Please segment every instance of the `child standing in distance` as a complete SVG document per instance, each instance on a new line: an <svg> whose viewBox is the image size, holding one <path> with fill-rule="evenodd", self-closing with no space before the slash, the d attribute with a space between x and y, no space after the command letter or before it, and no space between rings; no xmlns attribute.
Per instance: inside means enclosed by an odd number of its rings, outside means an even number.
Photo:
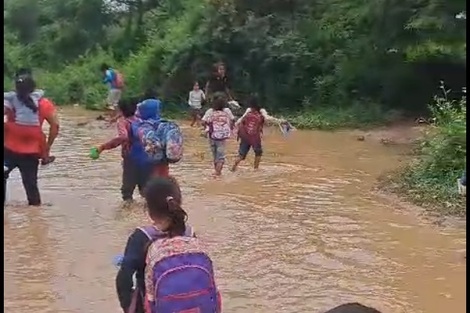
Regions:
<svg viewBox="0 0 470 313"><path fill-rule="evenodd" d="M200 295L198 288L206 290L206 286L198 285L203 281L214 281L200 276L203 271L199 271L198 277L192 272L194 280L190 279L184 283L173 279L180 278L179 273L186 271L191 275L193 261L198 259L197 267L206 269L208 273L214 275L210 259L200 248L193 229L186 224L187 214L182 208L182 197L180 187L174 178L170 177L166 178L159 177L150 179L145 190L145 198L151 225L137 228L129 237L126 246L125 251L116 280L116 285L119 301L124 312L134 312L139 313L160 311L167 312L179 311L160 308L162 301L157 301L162 296L155 290L156 278L167 286L171 285L179 287L171 291L180 293L182 287L189 297L173 297L171 309L183 304L179 301L190 301L207 304L210 294ZM220 295L216 294L210 312L220 312ZM165 270L160 277L154 277L160 265L164 266ZM136 273L136 288L133 292L133 277ZM186 270L181 270L181 265L185 265ZM168 301L163 301L164 305L168 305ZM178 271L171 270L178 267ZM196 287L194 281L199 282ZM213 291L216 292L215 285Z"/></svg>
<svg viewBox="0 0 470 313"><path fill-rule="evenodd" d="M265 109L260 106L257 97L251 97L248 101L249 108L246 111L237 121L238 131L240 141L239 148L239 155L236 160L231 169L231 171L236 171L239 163L245 159L250 149L253 149L255 155L254 168L255 170L259 168L263 152L262 145L262 135L264 124L267 120L268 122L281 123L286 121L270 116Z"/></svg>
<svg viewBox="0 0 470 313"><path fill-rule="evenodd" d="M190 124L192 128L198 121L201 117L202 102L205 100L205 96L204 91L200 89L199 85L200 84L196 81L193 86L193 90L190 91L188 100L188 104L190 107L190 111L192 120Z"/></svg>
<svg viewBox="0 0 470 313"><path fill-rule="evenodd" d="M223 98L216 98L212 104L212 108L207 110L203 116L202 121L205 125L208 133L210 147L213 156L214 168L214 176L220 176L225 162L225 158L226 140L230 138L235 119L234 115L229 108L226 108L226 100Z"/></svg>

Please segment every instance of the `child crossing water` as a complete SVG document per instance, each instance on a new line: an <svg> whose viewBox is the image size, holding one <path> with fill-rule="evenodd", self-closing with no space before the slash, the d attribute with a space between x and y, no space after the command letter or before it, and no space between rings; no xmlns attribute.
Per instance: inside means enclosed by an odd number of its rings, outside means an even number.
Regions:
<svg viewBox="0 0 470 313"><path fill-rule="evenodd" d="M214 176L218 177L221 175L225 160L226 141L230 138L234 124L235 118L230 109L225 107L227 104L225 99L221 97L214 100L211 109L207 110L202 119L202 122L206 125L209 141L209 143L213 158L214 170Z"/></svg>
<svg viewBox="0 0 470 313"><path fill-rule="evenodd" d="M157 177L150 180L144 194L147 205L148 214L152 222L151 225L138 228L129 236L116 279L116 285L119 301L124 312L134 313L153 312L181 312L185 310L189 312L221 312L220 296L214 282L212 262L205 252L201 248L199 242L190 226L186 224L187 214L182 208L182 195L178 184L174 178ZM135 273L135 290L133 279ZM166 285L165 289L159 288Z"/></svg>
<svg viewBox="0 0 470 313"><path fill-rule="evenodd" d="M251 148L253 150L255 155L254 168L258 170L263 152L262 145L262 133L265 122L285 123L286 121L282 119L278 119L269 115L265 109L260 106L256 97L250 97L248 103L249 107L243 115L237 120L236 124L238 127L238 132L240 141L238 155L236 160L231 169L231 171L236 171L238 166L246 157Z"/></svg>
<svg viewBox="0 0 470 313"><path fill-rule="evenodd" d="M98 158L103 151L114 149L121 146L122 168L122 179L121 192L123 201L130 202L133 200L133 195L136 185L142 195L146 183L150 176L149 173L150 167L139 162L132 157L132 153L135 150L140 148L135 142L131 140L131 125L138 119L135 117L136 105L135 101L119 100L118 107L120 117L117 121L117 135L110 140L92 150L90 155L93 159Z"/></svg>

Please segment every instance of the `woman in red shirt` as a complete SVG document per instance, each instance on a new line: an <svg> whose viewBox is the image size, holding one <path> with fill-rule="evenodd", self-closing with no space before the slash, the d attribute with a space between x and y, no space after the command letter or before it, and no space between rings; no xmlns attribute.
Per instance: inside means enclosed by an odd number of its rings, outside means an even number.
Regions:
<svg viewBox="0 0 470 313"><path fill-rule="evenodd" d="M16 75L15 87L16 91L12 92L4 93L4 138L4 204L5 204L7 180L11 171L18 167L22 178L22 182L25 189L29 205L37 206L41 205L41 200L38 185L38 170L40 159L43 164L50 163L52 159L49 156L49 151L57 136L59 131L59 124L54 104L48 99L43 97L43 92L35 89L35 82L32 77L30 72L24 72ZM45 119L50 126L49 133L47 141L41 127Z"/></svg>

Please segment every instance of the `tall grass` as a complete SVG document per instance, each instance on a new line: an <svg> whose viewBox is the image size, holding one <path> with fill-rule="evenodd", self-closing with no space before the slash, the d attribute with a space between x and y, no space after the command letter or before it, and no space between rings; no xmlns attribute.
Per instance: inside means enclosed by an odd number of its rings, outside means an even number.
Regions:
<svg viewBox="0 0 470 313"><path fill-rule="evenodd" d="M389 186L392 190L401 192L408 196L412 201L424 206L437 209L440 213L456 215L466 215L466 199L458 194L456 181L462 174L466 167L466 95L457 101L448 99L449 92L441 85L442 96L435 96L435 101L430 107L436 122L428 131L418 150L419 154L411 163L391 177Z"/></svg>

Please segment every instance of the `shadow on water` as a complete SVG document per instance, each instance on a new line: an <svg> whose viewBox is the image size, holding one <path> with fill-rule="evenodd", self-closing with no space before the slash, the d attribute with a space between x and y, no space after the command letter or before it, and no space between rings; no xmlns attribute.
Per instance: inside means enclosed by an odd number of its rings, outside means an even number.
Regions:
<svg viewBox="0 0 470 313"><path fill-rule="evenodd" d="M183 126L187 144L184 161L171 169L183 187L185 207L193 224L214 258L219 282L224 298L224 311L232 313L299 312L322 312L341 303L358 301L388 312L424 312L428 313L461 312L465 309L466 267L460 252L466 247L465 231L458 229L441 229L418 220L414 215L398 211L369 192L378 174L397 165L400 157L395 151L377 144L357 141L346 133L295 132L287 140L271 128L266 132L265 155L261 169L255 172L251 169L252 159L243 164L237 173L226 172L221 180L212 180L210 154L205 141L196 130ZM62 133L54 149L57 162L41 170L42 199L52 204L39 209L22 206L23 193L17 173L9 180L8 203L4 213L5 309L11 313L21 313L27 311L68 313L119 312L114 287L115 270L110 261L122 250L129 232L147 220L141 201L131 211L120 208L120 151L107 152L96 162L87 158L88 148L107 139L115 132L113 128L103 128L102 122L94 121L83 126L83 121L91 119L92 113L66 109L62 114ZM237 143L231 142L229 146L229 164L233 160Z"/></svg>

